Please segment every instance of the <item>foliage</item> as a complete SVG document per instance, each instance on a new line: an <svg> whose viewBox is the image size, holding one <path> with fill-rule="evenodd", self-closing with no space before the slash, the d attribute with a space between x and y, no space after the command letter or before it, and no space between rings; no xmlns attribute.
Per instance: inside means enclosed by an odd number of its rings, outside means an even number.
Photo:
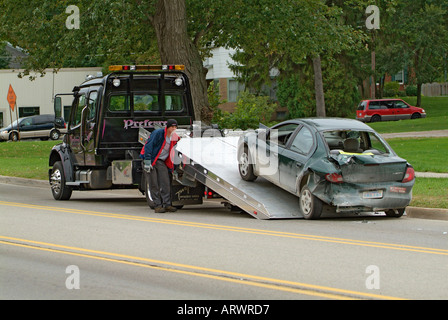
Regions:
<svg viewBox="0 0 448 320"><path fill-rule="evenodd" d="M221 98L219 91L219 86L213 82L211 82L208 88L208 101L212 110L213 114L211 121L214 124L218 124L222 128L228 128L227 120L230 114L228 112L224 111L218 107L221 104L226 103L226 100Z"/></svg>
<svg viewBox="0 0 448 320"><path fill-rule="evenodd" d="M269 125L273 114L277 107L276 104L269 101L269 97L265 96L257 96L246 91L242 91L237 102L235 110L233 113L229 114L227 118L223 119L225 121L222 127L226 127L230 129L237 129L246 130L251 128L253 129L258 128L260 123L267 125Z"/></svg>
<svg viewBox="0 0 448 320"><path fill-rule="evenodd" d="M333 59L327 57L322 60L322 65L323 73L327 76L323 79L324 87L327 116L348 117L352 114L361 97L358 92L356 85L357 83L356 78L351 75L344 66L344 56L339 56ZM290 118L308 117L316 115L315 109L314 84L312 74L313 70L311 64L298 66L296 73L284 78L279 81L277 95L280 105L288 108Z"/></svg>
<svg viewBox="0 0 448 320"><path fill-rule="evenodd" d="M393 82L388 82L384 84L384 88L383 95L385 97L394 97L398 95L400 85L398 82L392 81Z"/></svg>
<svg viewBox="0 0 448 320"><path fill-rule="evenodd" d="M414 85L408 85L405 90L407 96L417 96L417 87Z"/></svg>
<svg viewBox="0 0 448 320"><path fill-rule="evenodd" d="M10 66L9 65L11 58L7 51L6 50L6 42L4 42L0 41L0 69L6 69Z"/></svg>

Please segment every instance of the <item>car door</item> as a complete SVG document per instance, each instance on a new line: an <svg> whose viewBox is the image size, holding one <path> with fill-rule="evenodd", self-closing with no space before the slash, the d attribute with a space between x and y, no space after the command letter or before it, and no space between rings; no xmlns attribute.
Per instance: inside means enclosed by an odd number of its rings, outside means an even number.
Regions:
<svg viewBox="0 0 448 320"><path fill-rule="evenodd" d="M411 112L410 108L405 102L397 100L397 101L394 102L395 120L410 119L411 117Z"/></svg>
<svg viewBox="0 0 448 320"><path fill-rule="evenodd" d="M280 156L285 149L292 136L293 136L300 124L294 123L287 123L272 128L269 132L266 142L266 151L261 150L261 153L259 148L257 156L259 164L262 164L261 169L264 169L265 174L261 174L275 184L280 185L280 164L281 166ZM259 158L264 157L264 161Z"/></svg>
<svg viewBox="0 0 448 320"><path fill-rule="evenodd" d="M395 112L394 105L393 101L387 100L383 101L381 101L380 105L381 117L383 121L388 121L395 120Z"/></svg>
<svg viewBox="0 0 448 320"><path fill-rule="evenodd" d="M23 119L19 124L19 126L18 128L20 132L20 138L22 139L29 138L33 138L34 136L34 130L35 126L33 123L33 118L31 117Z"/></svg>
<svg viewBox="0 0 448 320"><path fill-rule="evenodd" d="M301 176L305 165L315 148L315 140L310 129L305 126L299 127L291 138L286 147L282 151L279 156L279 166L280 186L286 190L296 193L297 189L297 180L299 176Z"/></svg>

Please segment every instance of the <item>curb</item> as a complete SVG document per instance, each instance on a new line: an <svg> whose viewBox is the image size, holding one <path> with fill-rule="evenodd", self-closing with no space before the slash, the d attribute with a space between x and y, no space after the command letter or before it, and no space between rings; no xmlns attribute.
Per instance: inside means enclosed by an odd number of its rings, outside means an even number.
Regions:
<svg viewBox="0 0 448 320"><path fill-rule="evenodd" d="M412 218L424 219L439 220L448 221L448 209L432 208L427 208L415 207L408 206L406 209L405 216ZM0 176L0 183L29 186L45 188L49 188L49 182L45 180L41 180L21 178L16 177Z"/></svg>

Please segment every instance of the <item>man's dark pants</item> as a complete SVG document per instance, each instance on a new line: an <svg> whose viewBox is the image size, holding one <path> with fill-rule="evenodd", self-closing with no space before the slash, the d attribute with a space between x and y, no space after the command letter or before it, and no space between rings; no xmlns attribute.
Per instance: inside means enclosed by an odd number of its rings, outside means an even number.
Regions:
<svg viewBox="0 0 448 320"><path fill-rule="evenodd" d="M153 168L149 174L149 178L151 197L154 203L154 207L164 207L171 206L171 182L169 170L163 160L157 160Z"/></svg>

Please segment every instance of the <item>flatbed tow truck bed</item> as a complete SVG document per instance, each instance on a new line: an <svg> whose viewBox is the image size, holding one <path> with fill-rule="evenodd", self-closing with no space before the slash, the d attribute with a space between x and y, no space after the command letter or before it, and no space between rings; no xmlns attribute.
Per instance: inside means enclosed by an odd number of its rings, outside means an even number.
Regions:
<svg viewBox="0 0 448 320"><path fill-rule="evenodd" d="M304 218L299 209L298 197L276 186L270 182L260 177L255 182L248 182L241 179L238 169L237 154L237 145L239 137L235 136L230 137L196 138L185 138L180 140L176 147L177 152L183 159L183 170L189 176L197 180L220 195L232 204L238 207L257 219L279 219Z"/></svg>

